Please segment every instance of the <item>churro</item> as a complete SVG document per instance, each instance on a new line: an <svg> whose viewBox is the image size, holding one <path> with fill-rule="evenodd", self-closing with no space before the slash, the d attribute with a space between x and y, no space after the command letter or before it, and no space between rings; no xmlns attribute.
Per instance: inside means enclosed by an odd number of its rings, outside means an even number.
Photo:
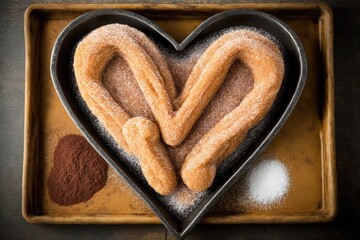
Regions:
<svg viewBox="0 0 360 240"><path fill-rule="evenodd" d="M159 193L163 195L166 195L172 192L175 188L177 184L174 168L170 161L166 150L164 146L160 141L160 134L157 125L153 122L142 117L136 117L127 121L123 127L123 134L125 135L130 151L140 159L140 165L143 173L148 183Z"/></svg>
<svg viewBox="0 0 360 240"><path fill-rule="evenodd" d="M74 59L75 76L81 95L94 115L99 119L118 144L127 151L134 154L139 158L142 171L150 186L154 188L159 194L169 194L176 186L176 175L173 166L163 145L160 140L160 135L165 143L171 146L176 146L183 142L193 126L221 86L230 67L236 60L240 60L252 71L254 78L254 87L239 105L216 124L214 128L204 135L188 155L181 170L181 176L184 182L191 190L198 191L204 190L211 186L219 163L238 146L249 130L259 122L271 108L282 82L284 71L284 64L281 53L276 45L265 36L250 30L234 30L224 34L212 43L198 60L190 74L181 94L177 96L175 85L165 59L152 41L139 31L126 25L112 24L96 29L83 39L76 48ZM142 117L132 118L114 99L100 81L104 68L116 55L120 55L128 64L154 116L156 123Z"/></svg>
<svg viewBox="0 0 360 240"><path fill-rule="evenodd" d="M252 72L254 77L254 85L252 89L238 106L221 120L198 142L187 156L181 170L181 176L183 181L191 190L198 191L203 191L211 186L215 176L217 167L222 160L235 149L238 144L244 139L248 131L264 118L274 102L281 85L284 74L284 64L281 52L273 42L264 36L247 30L229 33L218 39L215 43L229 37L228 42L224 43L217 51L222 54L221 58L230 59L230 65L237 57L248 66ZM228 69L228 63L219 59L217 67L221 69ZM228 48L224 50L221 48Z"/></svg>
<svg viewBox="0 0 360 240"><path fill-rule="evenodd" d="M119 52L131 64L134 74L140 79L144 79L142 91L154 94L155 89L160 89L162 94L174 99L176 93L171 76L170 72L166 66L166 61L152 42L141 32L125 25L113 24L96 29L83 39L77 46L74 57L74 70L75 76L80 93L83 98L92 112L100 121L118 144L127 152L135 154L139 159L144 176L152 188L157 192L161 194L169 194L176 186L176 175L171 163L165 155L165 151L164 146L160 147L156 135L151 138L145 133L149 133L157 134L158 130L156 124L151 125L149 120L145 121L138 121L138 125L144 127L144 129L136 129L138 134L136 139L131 135L133 131L127 131L122 127L132 118L116 102L100 81L103 70L111 59ZM160 70L149 74L158 81L151 82L146 77L146 67ZM148 156L140 152L141 148L145 151L150 148L148 152L153 153ZM169 102L163 107L171 108L171 103ZM127 133L128 139L124 138L123 131ZM143 143L139 146L134 143ZM127 142L132 144L130 147ZM156 105L155 101L152 105ZM163 173L159 175L159 171ZM130 126L137 126L133 124Z"/></svg>

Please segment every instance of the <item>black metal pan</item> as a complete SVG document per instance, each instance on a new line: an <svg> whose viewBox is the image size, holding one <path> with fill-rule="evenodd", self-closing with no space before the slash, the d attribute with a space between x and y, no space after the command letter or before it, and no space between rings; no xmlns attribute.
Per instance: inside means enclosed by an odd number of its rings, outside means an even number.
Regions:
<svg viewBox="0 0 360 240"><path fill-rule="evenodd" d="M180 44L151 21L135 13L119 10L100 10L87 13L75 19L61 32L54 46L51 58L51 76L58 95L68 113L90 143L102 156L144 200L153 210L167 228L171 232L178 238L184 238L219 198L245 171L256 158L266 147L278 132L293 110L305 84L307 72L307 63L304 50L299 40L293 30L283 22L271 15L262 12L246 9L225 11L217 14L203 22ZM99 27L111 23L122 23L136 28L166 47L180 52L192 43L207 37L211 34L225 28L241 26L260 29L274 36L280 44L284 56L286 68L286 75L274 105L264 120L251 130L245 140L229 158L235 160L233 165L223 176L217 176L205 199L184 219L180 219L175 216L160 202L157 194L139 178L132 171L123 161L124 155L119 154L112 146L105 137L101 135L91 119L93 118L76 96L76 87L74 88L74 76L72 66L72 61L74 49L77 44L86 34Z"/></svg>

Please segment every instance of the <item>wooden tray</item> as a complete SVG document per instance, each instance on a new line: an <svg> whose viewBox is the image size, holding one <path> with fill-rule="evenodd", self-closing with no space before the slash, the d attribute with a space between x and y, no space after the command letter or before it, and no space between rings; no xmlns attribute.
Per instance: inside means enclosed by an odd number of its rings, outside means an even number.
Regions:
<svg viewBox="0 0 360 240"><path fill-rule="evenodd" d="M25 14L26 71L25 102L25 129L22 212L25 219L30 223L160 223L152 212L111 169L107 185L87 202L68 207L59 206L51 201L48 194L46 181L52 166L52 154L58 140L63 136L70 133L81 134L62 106L52 85L49 70L51 50L56 39L60 32L71 20L88 11L107 8L130 10L149 18L170 34L179 42L183 39L203 21L210 16L225 10L240 8L250 8L271 13L284 21L294 29L304 46L307 55L309 69L307 82L303 93L294 111L285 125L278 135L272 142L262 156L275 156L283 162L289 170L292 182L289 193L282 203L265 210L243 201L242 179L229 190L221 200L203 219L202 223L295 222L311 222L332 220L336 211L336 185L334 127L333 35L331 10L324 4L220 4L179 5L163 4L114 4L108 5L80 4L50 5L30 5Z"/></svg>

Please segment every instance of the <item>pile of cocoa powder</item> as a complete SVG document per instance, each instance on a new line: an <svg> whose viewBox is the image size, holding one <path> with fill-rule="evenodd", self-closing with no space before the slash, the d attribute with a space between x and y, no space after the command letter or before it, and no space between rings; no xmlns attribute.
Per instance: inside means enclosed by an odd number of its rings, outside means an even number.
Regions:
<svg viewBox="0 0 360 240"><path fill-rule="evenodd" d="M87 141L85 138L79 135L70 134L65 136L58 142L53 154L53 165L48 180L48 190L51 200L56 203L63 206L67 206L87 201L106 184L108 176L108 165Z"/></svg>

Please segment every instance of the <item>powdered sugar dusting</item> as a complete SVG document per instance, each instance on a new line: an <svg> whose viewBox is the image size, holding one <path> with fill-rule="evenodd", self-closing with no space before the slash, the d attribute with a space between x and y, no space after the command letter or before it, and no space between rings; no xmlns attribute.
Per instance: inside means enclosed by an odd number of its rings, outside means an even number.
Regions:
<svg viewBox="0 0 360 240"><path fill-rule="evenodd" d="M252 170L249 176L247 183L247 190L249 199L257 204L262 205L267 205L279 202L283 198L287 192L289 188L289 175L287 170L285 166L279 161L275 159L267 159L269 160L262 161L256 166Z"/></svg>
<svg viewBox="0 0 360 240"><path fill-rule="evenodd" d="M180 183L177 188L174 192L166 196L162 196L161 195L160 200L163 204L169 208L169 209L177 218L182 219L188 216L197 206L208 194L208 191L198 192L191 191L188 187L187 189L186 184Z"/></svg>
<svg viewBox="0 0 360 240"><path fill-rule="evenodd" d="M217 213L218 212L222 213L232 211L235 209L246 212L261 210L267 211L278 207L282 205L290 190L291 186L291 173L281 159L275 156L269 151L259 157L244 174L224 195L215 206L212 211Z"/></svg>

